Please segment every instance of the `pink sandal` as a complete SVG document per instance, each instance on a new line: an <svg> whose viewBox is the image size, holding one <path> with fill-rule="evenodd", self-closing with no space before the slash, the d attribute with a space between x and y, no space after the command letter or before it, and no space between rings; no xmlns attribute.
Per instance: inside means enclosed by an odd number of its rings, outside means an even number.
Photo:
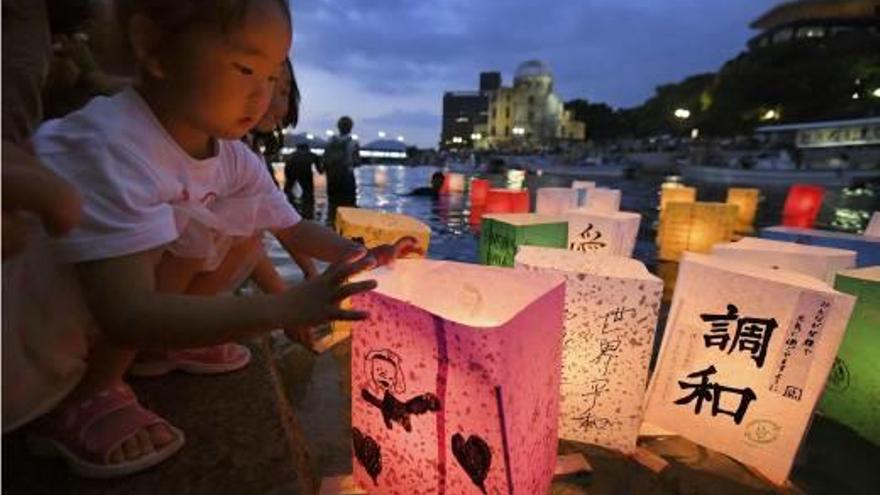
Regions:
<svg viewBox="0 0 880 495"><path fill-rule="evenodd" d="M191 349L167 351L163 359L135 361L129 369L129 375L143 377L154 377L164 375L173 371L180 370L192 374L217 374L230 372L238 370L248 365L251 359L251 353L247 347L237 344L230 343L213 346Z"/></svg>
<svg viewBox="0 0 880 495"><path fill-rule="evenodd" d="M29 448L36 455L46 457L62 457L74 473L87 478L110 478L121 477L145 470L162 462L178 451L185 443L184 434L161 417L141 406L133 392L127 385L121 383L81 402L62 403L43 423L47 427L37 426L41 433L27 437ZM110 454L128 440L144 429L157 424L165 424L175 437L173 441L137 459L114 464L110 464ZM95 423L115 412L118 416L109 428L100 434L91 431Z"/></svg>

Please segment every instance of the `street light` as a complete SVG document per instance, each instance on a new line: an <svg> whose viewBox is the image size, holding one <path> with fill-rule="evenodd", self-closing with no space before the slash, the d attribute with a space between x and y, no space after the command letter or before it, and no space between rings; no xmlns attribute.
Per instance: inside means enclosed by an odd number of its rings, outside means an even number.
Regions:
<svg viewBox="0 0 880 495"><path fill-rule="evenodd" d="M403 136L402 135L398 135L400 136L397 136L397 140L400 142L404 142L405 140Z"/></svg>
<svg viewBox="0 0 880 495"><path fill-rule="evenodd" d="M878 87L873 90L872 95L877 98L880 98L880 87Z"/></svg>
<svg viewBox="0 0 880 495"><path fill-rule="evenodd" d="M525 134L525 129L522 127L514 127L512 130L512 134L514 135L521 136Z"/></svg>
<svg viewBox="0 0 880 495"><path fill-rule="evenodd" d="M313 140L315 138L314 134L310 133L308 133L307 132L306 137L309 140Z"/></svg>
<svg viewBox="0 0 880 495"><path fill-rule="evenodd" d="M359 138L360 137L356 134L352 134L351 137L353 140L357 141Z"/></svg>
<svg viewBox="0 0 880 495"><path fill-rule="evenodd" d="M765 113L761 115L761 120L766 121L779 119L779 112L774 109L770 109L765 112Z"/></svg>
<svg viewBox="0 0 880 495"><path fill-rule="evenodd" d="M684 120L688 119L691 115L691 111L685 108L677 108L674 112L674 116L679 119Z"/></svg>
<svg viewBox="0 0 880 495"><path fill-rule="evenodd" d="M378 133L378 137L380 138L384 138L386 137L386 133L383 131L379 131Z"/></svg>
<svg viewBox="0 0 880 495"><path fill-rule="evenodd" d="M472 133L471 136L470 135L472 141L476 141L481 139L482 137L483 136L479 133Z"/></svg>
<svg viewBox="0 0 880 495"><path fill-rule="evenodd" d="M326 131L325 129L325 134L329 137L333 136L334 135L334 131L327 129Z"/></svg>

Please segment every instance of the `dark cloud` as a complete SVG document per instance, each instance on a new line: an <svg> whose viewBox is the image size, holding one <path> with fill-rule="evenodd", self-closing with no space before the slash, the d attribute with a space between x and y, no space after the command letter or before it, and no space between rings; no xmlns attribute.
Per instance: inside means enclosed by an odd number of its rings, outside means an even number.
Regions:
<svg viewBox="0 0 880 495"><path fill-rule="evenodd" d="M384 126L400 126L412 129L415 128L426 128L433 129L438 128L441 116L427 111L408 111L396 109L388 113L377 116L363 118L364 124L381 127Z"/></svg>

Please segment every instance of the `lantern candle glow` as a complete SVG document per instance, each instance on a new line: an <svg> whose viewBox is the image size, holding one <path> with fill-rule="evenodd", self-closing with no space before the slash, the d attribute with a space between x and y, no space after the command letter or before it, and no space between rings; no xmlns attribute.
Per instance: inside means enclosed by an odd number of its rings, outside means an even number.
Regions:
<svg viewBox="0 0 880 495"><path fill-rule="evenodd" d="M782 225L791 227L812 228L820 211L825 192L824 188L819 186L800 184L795 184L790 187L784 204L782 220Z"/></svg>
<svg viewBox="0 0 880 495"><path fill-rule="evenodd" d="M760 190L755 188L728 188L726 203L736 205L738 208L737 224L734 231L738 233L749 234L754 232L754 226L760 194Z"/></svg>
<svg viewBox="0 0 880 495"><path fill-rule="evenodd" d="M666 205L666 210L661 219L658 234L659 245L658 258L667 261L678 261L685 251L705 253L709 252L713 245L731 241L736 223L738 208L734 205L704 202L684 203L674 202Z"/></svg>
<svg viewBox="0 0 880 495"><path fill-rule="evenodd" d="M528 190L517 190L493 188L488 190L486 198L484 212L487 213L528 213L530 209L530 199Z"/></svg>

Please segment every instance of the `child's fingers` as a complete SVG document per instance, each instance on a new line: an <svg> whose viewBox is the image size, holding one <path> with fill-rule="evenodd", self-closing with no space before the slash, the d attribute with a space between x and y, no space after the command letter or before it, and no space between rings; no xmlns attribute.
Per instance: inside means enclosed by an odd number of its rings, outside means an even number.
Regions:
<svg viewBox="0 0 880 495"><path fill-rule="evenodd" d="M344 285L338 288L334 296L334 301L341 301L359 293L371 291L377 287L377 282L374 280L368 280Z"/></svg>
<svg viewBox="0 0 880 495"><path fill-rule="evenodd" d="M417 239L411 236L407 236L398 240L395 244L395 257L405 256L411 254L417 254L424 255L424 250L418 243Z"/></svg>
<svg viewBox="0 0 880 495"><path fill-rule="evenodd" d="M335 306L329 312L330 319L340 321L361 321L369 318L369 313L365 311L353 310L344 310Z"/></svg>
<svg viewBox="0 0 880 495"><path fill-rule="evenodd" d="M361 257L352 262L345 262L333 267L333 272L331 276L331 279L334 284L340 284L355 274L368 270L375 266L376 262L375 258L373 256L361 255Z"/></svg>

